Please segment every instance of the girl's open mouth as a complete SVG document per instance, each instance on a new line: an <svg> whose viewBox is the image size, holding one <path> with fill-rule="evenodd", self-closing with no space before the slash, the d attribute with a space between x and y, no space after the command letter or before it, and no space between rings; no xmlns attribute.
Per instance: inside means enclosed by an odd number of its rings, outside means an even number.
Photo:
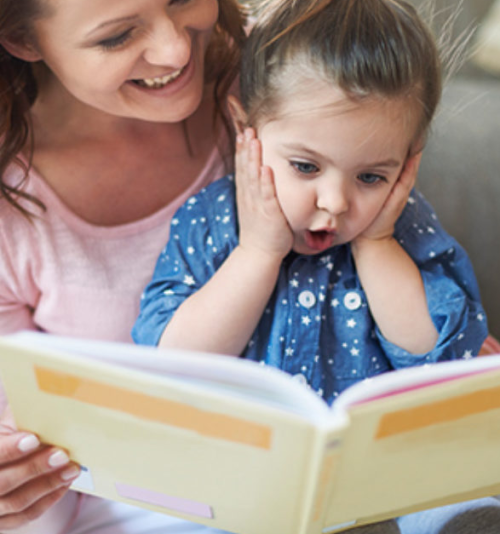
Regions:
<svg viewBox="0 0 500 534"><path fill-rule="evenodd" d="M309 230L305 232L305 237L306 245L310 248L319 252L327 249L333 246L333 244L336 234L335 230L323 230L311 231Z"/></svg>

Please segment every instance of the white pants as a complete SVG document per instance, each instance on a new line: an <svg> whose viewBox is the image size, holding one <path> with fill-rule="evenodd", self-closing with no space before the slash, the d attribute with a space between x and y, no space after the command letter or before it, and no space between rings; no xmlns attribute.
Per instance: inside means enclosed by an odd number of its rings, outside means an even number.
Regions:
<svg viewBox="0 0 500 534"><path fill-rule="evenodd" d="M120 503L87 496L83 497L78 506L78 494L69 491L65 498L41 518L27 526L11 532L14 534L228 534L224 531L208 527L170 516L153 512L140 508ZM382 523L349 530L351 534L398 534L399 530L394 520ZM74 511L78 511L76 520L72 521ZM71 522L71 527L66 527Z"/></svg>

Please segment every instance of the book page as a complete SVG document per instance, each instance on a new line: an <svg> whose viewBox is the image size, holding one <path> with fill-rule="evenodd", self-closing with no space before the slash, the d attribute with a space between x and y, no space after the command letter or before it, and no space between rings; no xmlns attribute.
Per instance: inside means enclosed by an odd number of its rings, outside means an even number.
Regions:
<svg viewBox="0 0 500 534"><path fill-rule="evenodd" d="M305 416L308 420L320 420L329 418L329 409L325 402L309 387L295 380L289 375L275 368L235 357L178 350L165 350L154 347L140 346L131 344L81 339L50 335L34 332L21 332L4 337L21 346L40 350L57 351L63 354L81 356L101 362L158 376L160 374L178 382L182 382L214 392L227 393L239 398L244 398Z"/></svg>
<svg viewBox="0 0 500 534"><path fill-rule="evenodd" d="M388 396L392 396L415 390L493 370L500 368L500 355L464 360L457 360L437 363L391 371L363 381L350 387L340 395L334 404L337 409L344 410L350 406L368 402Z"/></svg>

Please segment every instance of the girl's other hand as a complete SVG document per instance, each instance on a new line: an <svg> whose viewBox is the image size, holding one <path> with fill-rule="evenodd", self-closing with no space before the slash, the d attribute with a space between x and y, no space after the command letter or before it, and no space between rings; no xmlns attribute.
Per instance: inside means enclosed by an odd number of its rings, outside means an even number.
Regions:
<svg viewBox="0 0 500 534"><path fill-rule="evenodd" d="M17 528L39 517L64 496L70 485L79 474L79 467L71 461L65 452L59 449L41 444L36 436L23 432L16 431L9 423L10 416L8 408L0 421L0 532Z"/></svg>
<svg viewBox="0 0 500 534"><path fill-rule="evenodd" d="M256 137L254 129L246 128L244 132L237 135L236 158L236 191L240 232L240 247L282 259L291 250L293 243L293 234L283 213L276 194L272 170L268 167L262 165L262 151L260 142Z"/></svg>
<svg viewBox="0 0 500 534"><path fill-rule="evenodd" d="M407 159L399 177L395 183L381 210L375 219L371 224L356 240L378 240L392 238L396 222L400 216L407 202L412 189L415 184L422 155L421 151L415 155Z"/></svg>

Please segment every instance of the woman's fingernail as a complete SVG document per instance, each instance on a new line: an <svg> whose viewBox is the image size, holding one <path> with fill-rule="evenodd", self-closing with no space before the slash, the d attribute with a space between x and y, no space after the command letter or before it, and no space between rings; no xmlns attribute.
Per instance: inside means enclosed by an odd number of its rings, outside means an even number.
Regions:
<svg viewBox="0 0 500 534"><path fill-rule="evenodd" d="M74 465L69 468L65 470L61 473L61 476L62 480L67 481L71 480L78 477L80 473L80 470L78 466Z"/></svg>
<svg viewBox="0 0 500 534"><path fill-rule="evenodd" d="M35 435L28 435L24 437L18 442L18 449L22 452L29 452L34 450L40 446L40 443L38 439Z"/></svg>
<svg viewBox="0 0 500 534"><path fill-rule="evenodd" d="M70 460L67 454L60 450L55 452L49 457L49 458L48 462L51 467L59 467L68 464Z"/></svg>

